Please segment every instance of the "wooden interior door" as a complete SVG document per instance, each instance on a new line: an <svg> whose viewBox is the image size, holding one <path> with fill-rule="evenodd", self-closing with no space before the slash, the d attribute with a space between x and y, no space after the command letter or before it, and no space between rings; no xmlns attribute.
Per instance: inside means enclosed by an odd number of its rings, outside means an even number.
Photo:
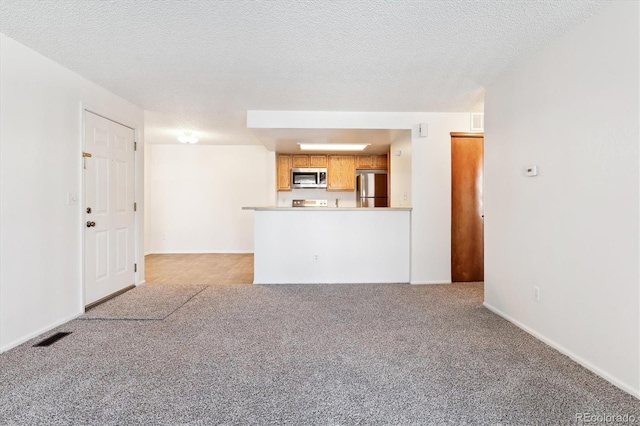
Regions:
<svg viewBox="0 0 640 426"><path fill-rule="evenodd" d="M451 250L451 273L453 282L465 282L484 281L484 235L483 194L483 133L451 133L452 199Z"/></svg>

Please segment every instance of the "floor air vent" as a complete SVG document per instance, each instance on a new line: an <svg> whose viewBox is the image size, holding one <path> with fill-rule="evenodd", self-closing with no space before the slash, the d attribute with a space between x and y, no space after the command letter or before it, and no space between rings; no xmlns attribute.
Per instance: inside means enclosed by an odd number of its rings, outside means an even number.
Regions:
<svg viewBox="0 0 640 426"><path fill-rule="evenodd" d="M70 332L59 332L49 337L34 345L32 346L37 347L46 347L51 345L54 343L72 333Z"/></svg>

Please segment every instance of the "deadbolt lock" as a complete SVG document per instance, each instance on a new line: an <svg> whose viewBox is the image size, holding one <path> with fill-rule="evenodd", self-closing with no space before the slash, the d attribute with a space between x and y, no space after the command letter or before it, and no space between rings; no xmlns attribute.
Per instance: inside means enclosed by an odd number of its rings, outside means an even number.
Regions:
<svg viewBox="0 0 640 426"><path fill-rule="evenodd" d="M91 207L87 207L86 209L86 213L88 214L92 213L92 211Z"/></svg>

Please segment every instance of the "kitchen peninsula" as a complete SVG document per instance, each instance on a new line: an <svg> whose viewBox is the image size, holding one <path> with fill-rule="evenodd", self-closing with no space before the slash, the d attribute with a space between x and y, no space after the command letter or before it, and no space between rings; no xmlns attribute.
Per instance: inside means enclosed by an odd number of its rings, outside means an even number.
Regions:
<svg viewBox="0 0 640 426"><path fill-rule="evenodd" d="M307 208L285 207L244 207L245 210L254 210L254 284L282 284L349 283L408 283L410 279L410 238L411 208L341 208L325 207Z"/></svg>

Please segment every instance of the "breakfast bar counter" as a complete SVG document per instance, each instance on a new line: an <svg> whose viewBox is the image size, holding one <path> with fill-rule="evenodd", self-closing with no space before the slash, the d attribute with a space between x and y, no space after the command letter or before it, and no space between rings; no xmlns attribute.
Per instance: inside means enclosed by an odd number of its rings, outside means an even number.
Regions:
<svg viewBox="0 0 640 426"><path fill-rule="evenodd" d="M371 283L408 283L410 279L410 248L411 208L388 208L278 207L245 207L246 210L254 210L254 284Z"/></svg>
<svg viewBox="0 0 640 426"><path fill-rule="evenodd" d="M385 207L371 208L349 207L275 207L243 207L243 210L268 211L295 211L299 212L312 211L353 211L368 212L391 211L406 211L410 212L413 208L409 207Z"/></svg>

